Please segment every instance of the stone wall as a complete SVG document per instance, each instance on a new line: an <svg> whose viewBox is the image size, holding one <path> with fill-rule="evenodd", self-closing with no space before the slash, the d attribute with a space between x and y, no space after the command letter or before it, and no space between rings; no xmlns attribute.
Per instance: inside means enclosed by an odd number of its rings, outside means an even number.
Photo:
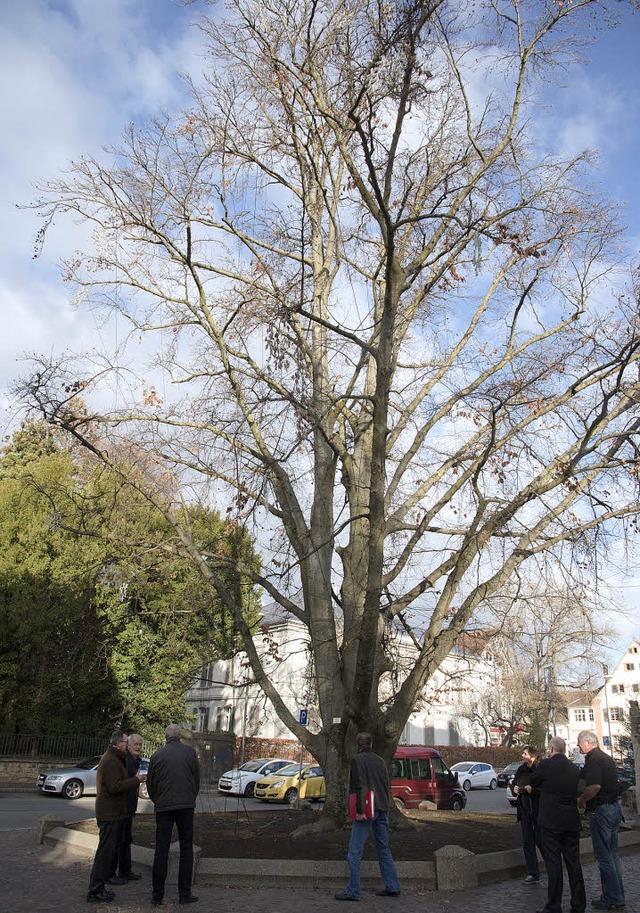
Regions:
<svg viewBox="0 0 640 913"><path fill-rule="evenodd" d="M41 770L56 767L71 767L76 762L66 761L44 761L21 758L0 758L0 788L12 786L35 787L37 778Z"/></svg>

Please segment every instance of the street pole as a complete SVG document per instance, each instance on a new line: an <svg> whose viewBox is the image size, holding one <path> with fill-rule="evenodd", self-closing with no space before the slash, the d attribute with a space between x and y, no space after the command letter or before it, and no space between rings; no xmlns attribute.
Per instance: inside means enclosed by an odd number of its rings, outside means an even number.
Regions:
<svg viewBox="0 0 640 913"><path fill-rule="evenodd" d="M608 701L607 686L610 676L606 672L607 667L602 663L604 681L605 703L606 708L609 738L609 747L611 756L613 759L613 743L611 725L611 720Z"/></svg>

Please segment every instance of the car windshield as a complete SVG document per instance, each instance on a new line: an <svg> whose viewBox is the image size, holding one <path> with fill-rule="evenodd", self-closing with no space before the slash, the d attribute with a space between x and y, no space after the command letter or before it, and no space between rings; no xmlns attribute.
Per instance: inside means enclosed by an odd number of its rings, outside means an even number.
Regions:
<svg viewBox="0 0 640 913"><path fill-rule="evenodd" d="M243 771L247 771L254 772L258 771L266 762L267 764L267 759L259 759L257 760L249 761L242 765L239 769Z"/></svg>
<svg viewBox="0 0 640 913"><path fill-rule="evenodd" d="M277 771L277 777L283 776L287 777L294 776L298 774L300 770L300 766L297 764L294 764L284 767Z"/></svg>
<svg viewBox="0 0 640 913"><path fill-rule="evenodd" d="M93 756L95 757L88 758L82 761L76 765L76 769L89 770L96 766L100 760L100 756Z"/></svg>
<svg viewBox="0 0 640 913"><path fill-rule="evenodd" d="M451 769L454 771L468 771L474 766L474 762L462 762L454 765Z"/></svg>

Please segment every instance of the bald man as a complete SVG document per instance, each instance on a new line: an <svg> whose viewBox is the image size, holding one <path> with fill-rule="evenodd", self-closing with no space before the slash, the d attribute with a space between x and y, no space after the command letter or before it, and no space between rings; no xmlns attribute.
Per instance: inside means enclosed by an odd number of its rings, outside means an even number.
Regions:
<svg viewBox="0 0 640 913"><path fill-rule="evenodd" d="M191 893L193 866L193 831L194 813L200 780L199 764L195 749L181 742L181 727L172 723L165 730L166 744L151 756L147 777L148 797L154 802L156 818L156 842L152 876L152 904L162 905L168 865L168 857L174 823L177 827L180 849L178 880L179 904L194 903L199 899Z"/></svg>

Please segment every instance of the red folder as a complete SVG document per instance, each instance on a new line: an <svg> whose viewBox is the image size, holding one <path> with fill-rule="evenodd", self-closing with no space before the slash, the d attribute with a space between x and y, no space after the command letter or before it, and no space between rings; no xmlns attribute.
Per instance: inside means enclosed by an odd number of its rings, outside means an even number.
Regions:
<svg viewBox="0 0 640 913"><path fill-rule="evenodd" d="M370 819L374 817L374 795L373 791L367 791L365 794L365 807L364 812L365 818ZM349 794L349 815L351 821L356 820L356 793Z"/></svg>

